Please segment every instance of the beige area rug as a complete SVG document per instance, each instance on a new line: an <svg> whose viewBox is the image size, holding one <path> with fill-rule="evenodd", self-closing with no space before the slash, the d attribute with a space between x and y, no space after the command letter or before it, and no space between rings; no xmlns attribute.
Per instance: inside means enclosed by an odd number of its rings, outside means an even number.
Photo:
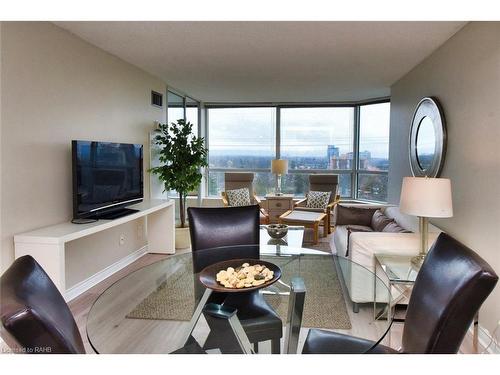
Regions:
<svg viewBox="0 0 500 375"><path fill-rule="evenodd" d="M306 228L304 232L304 235L302 247L321 251L325 252L330 253L332 252L330 244L330 235L326 237L320 237L318 243L314 244L313 240L314 238L314 233L312 229ZM322 233L323 228L320 228L320 236Z"/></svg>
<svg viewBox="0 0 500 375"><path fill-rule="evenodd" d="M265 257L261 259L271 261L279 266L282 270L282 276L281 281L289 285L293 276L299 276L303 278L307 289L302 326L310 328L339 329L350 329L351 325L340 283L335 267L331 257L306 256L296 257ZM195 308L194 293L194 283L192 274L184 272L187 267L191 267L191 255L186 253L182 260L186 264L173 274L129 313L126 318L143 319L189 321ZM287 319L288 305L288 296L266 294L264 297L275 310L283 321ZM276 283L275 286L281 291L288 290L285 286ZM267 290L274 290L273 286Z"/></svg>

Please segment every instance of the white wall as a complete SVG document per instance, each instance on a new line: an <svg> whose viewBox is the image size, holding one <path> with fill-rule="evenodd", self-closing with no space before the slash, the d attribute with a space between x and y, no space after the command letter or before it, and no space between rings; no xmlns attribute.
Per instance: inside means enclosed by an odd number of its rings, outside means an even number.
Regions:
<svg viewBox="0 0 500 375"><path fill-rule="evenodd" d="M2 141L2 128L3 130L2 121L3 116L2 105L2 97L1 93L2 87L2 45L2 32L3 24L4 23L0 22L0 250L2 247L1 243L2 235L2 216L1 212L3 211L2 200L2 178L3 174L2 165L2 153L1 149ZM4 269L2 251L0 251L0 266L0 272Z"/></svg>
<svg viewBox="0 0 500 375"><path fill-rule="evenodd" d="M1 35L2 61L1 109L2 123L1 150L1 232L1 257L4 269L14 260L13 234L69 220L72 214L72 195L70 141L76 139L113 141L144 144L144 169L149 166L149 132L153 127L153 121L165 121L165 110L150 106L150 91L166 92L164 82L48 22L3 22ZM144 245L144 237L138 234L139 221L110 230L106 236L99 235L70 244L67 253L67 287L71 286ZM120 248L118 240L121 233L126 235L126 244ZM149 177L145 176L145 196L149 198Z"/></svg>
<svg viewBox="0 0 500 375"><path fill-rule="evenodd" d="M415 105L423 96L435 96L442 103L447 124L448 136L448 148L442 176L450 178L452 182L454 218L433 220L435 224L477 252L500 274L500 199L499 195L500 179L500 22L483 23L474 22L468 24L419 65L392 86L391 106L390 160L388 200L392 203L399 203L402 177L411 175L408 159L408 136L410 123ZM498 285L480 311L480 324L491 332L500 318L500 288Z"/></svg>

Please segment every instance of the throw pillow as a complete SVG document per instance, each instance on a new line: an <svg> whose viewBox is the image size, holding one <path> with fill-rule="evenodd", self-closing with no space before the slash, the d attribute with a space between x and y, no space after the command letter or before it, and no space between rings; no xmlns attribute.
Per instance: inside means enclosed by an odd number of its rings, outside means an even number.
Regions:
<svg viewBox="0 0 500 375"><path fill-rule="evenodd" d="M393 219L391 219L384 214L383 214L381 210L377 210L372 216L371 225L374 231L381 232L389 223L393 222Z"/></svg>
<svg viewBox="0 0 500 375"><path fill-rule="evenodd" d="M309 208L325 209L329 203L331 192L309 191L307 195L306 207Z"/></svg>
<svg viewBox="0 0 500 375"><path fill-rule="evenodd" d="M242 188L238 189L230 190L226 191L226 194L228 198L228 202L229 206L247 206L251 205L250 194L249 189L247 188Z"/></svg>
<svg viewBox="0 0 500 375"><path fill-rule="evenodd" d="M336 205L336 225L351 225L349 224L357 225L361 225L371 227L371 223L372 217L375 212L377 208L348 207L340 205Z"/></svg>
<svg viewBox="0 0 500 375"><path fill-rule="evenodd" d="M400 226L394 221L390 223L383 228L382 232L395 233L412 233L411 231L407 230Z"/></svg>

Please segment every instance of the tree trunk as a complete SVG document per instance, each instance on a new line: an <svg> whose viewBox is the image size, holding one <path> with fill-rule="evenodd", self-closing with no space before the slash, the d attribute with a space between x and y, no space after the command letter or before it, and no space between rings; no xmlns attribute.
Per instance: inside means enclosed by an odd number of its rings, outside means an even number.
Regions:
<svg viewBox="0 0 500 375"><path fill-rule="evenodd" d="M180 227L183 228L185 227L185 194L180 192L179 193L179 203L180 221Z"/></svg>

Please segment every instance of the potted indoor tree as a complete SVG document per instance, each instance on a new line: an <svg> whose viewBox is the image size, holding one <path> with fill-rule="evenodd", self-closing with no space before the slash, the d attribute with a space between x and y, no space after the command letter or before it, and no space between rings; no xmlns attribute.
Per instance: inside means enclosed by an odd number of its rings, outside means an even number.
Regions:
<svg viewBox="0 0 500 375"><path fill-rule="evenodd" d="M197 189L200 184L202 177L201 168L207 166L207 150L204 145L204 139L196 136L192 134L192 124L180 118L177 123L173 122L170 125L166 124L159 124L154 140L154 144L158 147L159 160L161 165L150 169L149 171L157 176L163 183L164 187L164 191L175 190L179 196L179 203L180 223L176 230L176 248L187 248L190 244L189 229L186 223L186 198L188 193Z"/></svg>

